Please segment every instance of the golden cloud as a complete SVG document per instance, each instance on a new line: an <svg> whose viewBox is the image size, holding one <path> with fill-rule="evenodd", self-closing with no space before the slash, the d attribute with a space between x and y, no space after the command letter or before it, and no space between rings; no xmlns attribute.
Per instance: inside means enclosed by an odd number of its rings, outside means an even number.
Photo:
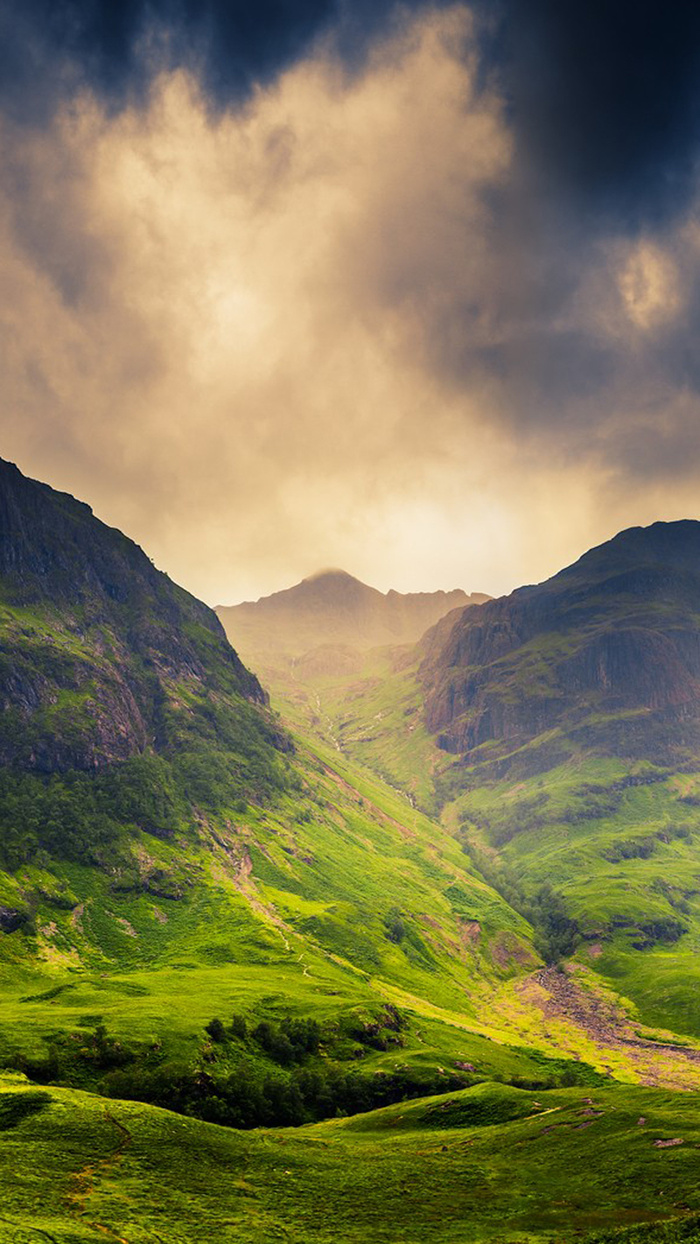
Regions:
<svg viewBox="0 0 700 1244"><path fill-rule="evenodd" d="M10 174L0 206L5 454L32 472L91 501L99 514L137 538L173 576L210 601L232 600L273 589L327 564L338 564L382 586L493 590L553 571L591 538L611 534L619 513L598 514L588 465L514 435L502 421L507 401L496 372L481 360L510 338L514 305L522 306L521 255L492 204L511 184L514 150L501 99L479 83L472 17L462 5L406 20L375 47L361 73L352 77L324 45L236 110L215 113L193 77L178 71L157 78L147 105L109 116L89 95L60 114L48 134L3 131L1 155ZM649 243L629 257L618 288L632 321L650 330L679 306L671 261ZM442 353L468 358L462 375L445 365Z"/></svg>

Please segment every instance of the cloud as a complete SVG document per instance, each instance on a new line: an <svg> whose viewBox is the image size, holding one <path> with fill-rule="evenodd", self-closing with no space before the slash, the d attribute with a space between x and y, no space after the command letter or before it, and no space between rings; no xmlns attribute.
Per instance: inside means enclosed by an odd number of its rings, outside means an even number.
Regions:
<svg viewBox="0 0 700 1244"><path fill-rule="evenodd" d="M402 14L369 41L351 71L330 34L303 57L229 108L212 109L207 76L162 65L145 95L116 110L93 88L69 95L48 124L31 126L6 117L0 132L0 276L3 457L92 503L99 515L134 536L179 581L211 601L236 600L274 589L332 563L386 588L464 587L494 592L542 577L624 525L689 513L700 466L694 348L700 227L693 205L681 219L631 236L545 217L523 192L517 126L482 60L482 28L467 7L454 6Z"/></svg>
<svg viewBox="0 0 700 1244"><path fill-rule="evenodd" d="M521 190L547 200L555 212L563 206L598 216L599 227L614 217L617 227L650 228L686 210L693 197L700 95L700 11L694 0L677 0L663 7L653 0L513 0L472 0L482 32L481 76L495 79L507 104L516 139ZM88 88L112 111L146 100L154 75L182 69L196 76L213 112L242 103L259 84L272 84L281 72L313 54L319 40L332 38L336 56L346 71L360 72L378 38L411 16L448 7L450 0L299 0L256 0L65 0L0 1L0 107L17 121L48 120L57 106Z"/></svg>
<svg viewBox="0 0 700 1244"><path fill-rule="evenodd" d="M372 507L389 492L421 490L430 463L450 456L471 398L445 399L424 360L423 321L445 297L461 238L476 240L487 222L482 193L506 176L511 150L497 100L475 94L472 71L459 55L472 27L465 9L406 23L392 38L376 45L363 74L349 78L330 50L300 64L237 110L212 117L195 79L181 71L160 76L146 110L136 106L111 116L91 94L61 111L50 130L27 135L5 126L5 162L14 171L4 203L5 406L17 455L88 496L154 548L183 577L211 593L211 580L192 572L205 540L215 582L226 591L223 563L272 566L278 574L288 562L290 541L305 549L303 569L331 560L336 543L371 540ZM461 285L484 283L484 264L476 254L459 263Z"/></svg>
<svg viewBox="0 0 700 1244"><path fill-rule="evenodd" d="M180 69L196 76L212 112L242 103L258 85L270 83L289 66L310 53L316 39L332 38L336 56L346 69L360 68L375 37L414 10L426 8L425 0L313 0L255 0L151 0L25 0L20 7L12 0L0 0L0 109L19 123L47 122L57 108L89 89L112 114L129 105L144 105L155 76ZM442 8L447 0L431 0L432 10Z"/></svg>
<svg viewBox="0 0 700 1244"><path fill-rule="evenodd" d="M504 0L498 67L517 127L522 180L563 207L596 215L598 227L650 228L684 213L694 197L698 118L700 114L700 10L694 0L677 0L665 7L652 0L582 0L570 4L555 0Z"/></svg>

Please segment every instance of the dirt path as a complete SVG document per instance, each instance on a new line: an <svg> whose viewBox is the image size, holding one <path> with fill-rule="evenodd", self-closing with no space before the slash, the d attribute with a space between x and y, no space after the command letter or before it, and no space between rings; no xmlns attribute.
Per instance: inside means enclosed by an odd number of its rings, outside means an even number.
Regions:
<svg viewBox="0 0 700 1244"><path fill-rule="evenodd" d="M105 1224L89 1220L85 1217L87 1210L87 1203L94 1189L95 1176L110 1170L119 1161L133 1140L127 1128L106 1109L105 1118L118 1132L119 1138L115 1148L109 1155L85 1166L74 1176L74 1186L67 1199L69 1210L72 1216L80 1218L82 1222L119 1244L130 1244L127 1240Z"/></svg>
<svg viewBox="0 0 700 1244"><path fill-rule="evenodd" d="M604 1054L606 1050L621 1052L644 1084L657 1087L691 1089L700 1087L700 1050L675 1043L652 1040L638 1033L639 1026L628 1015L620 1003L583 983L586 978L575 966L567 971L550 968L541 969L529 976L520 988L520 994L540 1009L546 1021L560 1021L581 1033Z"/></svg>

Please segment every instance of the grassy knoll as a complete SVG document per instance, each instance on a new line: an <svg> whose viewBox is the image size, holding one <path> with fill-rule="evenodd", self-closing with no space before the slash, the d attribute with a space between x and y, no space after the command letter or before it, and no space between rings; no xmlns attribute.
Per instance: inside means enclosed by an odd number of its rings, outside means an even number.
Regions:
<svg viewBox="0 0 700 1244"><path fill-rule="evenodd" d="M638 1238L686 1240L689 1217L700 1210L700 1182L697 1159L700 1131L695 1107L689 1096L615 1087L584 1095L581 1089L556 1090L544 1096L495 1084L299 1129L235 1132L136 1103L103 1100L71 1089L37 1089L18 1078L0 1079L0 1188L0 1241L48 1239L63 1244L112 1238L135 1244L290 1240L296 1244L377 1240L396 1244L558 1241L565 1244L611 1228L681 1219L671 1233Z"/></svg>

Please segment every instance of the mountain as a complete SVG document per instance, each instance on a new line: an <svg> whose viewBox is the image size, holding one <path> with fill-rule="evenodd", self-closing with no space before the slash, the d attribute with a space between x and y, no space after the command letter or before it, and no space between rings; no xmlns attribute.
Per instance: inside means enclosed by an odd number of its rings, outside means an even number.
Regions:
<svg viewBox="0 0 700 1244"><path fill-rule="evenodd" d="M71 858L93 857L124 836L124 825L134 825L168 839L190 822L192 801L211 805L218 784L227 783L226 802L263 799L288 780L284 754L292 745L267 708L265 693L231 648L214 613L160 573L132 541L98 521L87 506L23 476L11 463L0 462L0 787L0 863L30 862L42 849Z"/></svg>
<svg viewBox="0 0 700 1244"><path fill-rule="evenodd" d="M413 643L447 611L488 600L483 594L468 595L461 590L403 594L392 590L384 594L341 570L324 570L290 588L259 600L228 607L218 606L217 612L232 642L244 652L260 653L270 651L298 656L313 648L329 645L347 645L360 650L382 645Z"/></svg>
<svg viewBox="0 0 700 1244"><path fill-rule="evenodd" d="M692 759L700 749L700 522L682 521L626 530L539 586L522 588L473 612L464 612L426 638L420 674L427 727L445 750L478 759L511 756L513 764L547 765L573 747L655 761ZM543 745L528 757L517 754L540 737Z"/></svg>
<svg viewBox="0 0 700 1244"><path fill-rule="evenodd" d="M420 738L431 750L432 744L422 725L422 706L413 668L421 655L415 645L428 628L491 599L480 592L469 595L463 591L403 594L393 591L383 594L340 570L326 570L289 589L255 602L217 610L229 637L270 692L277 707L295 728L321 737L335 749L394 781L396 777L411 799L419 797L427 810L432 805L423 764L416 764L416 746ZM394 769L396 745L400 754L400 775ZM392 689L388 699L383 689Z"/></svg>
<svg viewBox="0 0 700 1244"><path fill-rule="evenodd" d="M447 614L414 646L400 650L400 661L368 661L361 677L316 679L316 718L307 713L307 722L348 756L378 773L455 833L483 877L538 928L539 946L548 957L568 956L632 1000L646 1021L700 1037L696 998L700 985L697 951L700 936L700 523L687 521L626 530L541 585L524 587L503 598ZM290 717L297 704L290 687L279 701Z"/></svg>
<svg viewBox="0 0 700 1244"><path fill-rule="evenodd" d="M300 1121L439 1088L455 1087L483 1074L537 1075L539 1064L530 1053L499 1049L504 1022L495 989L539 963L529 923L482 880L450 833L410 807L407 801L312 738L292 737L269 707L260 685L232 649L215 614L156 570L139 547L95 518L88 507L0 464L0 696L0 1061L43 1081L55 1081L150 1101L221 1122ZM315 1075L298 1085L291 1071L309 1062Z"/></svg>
<svg viewBox="0 0 700 1244"><path fill-rule="evenodd" d="M423 688L443 673L438 650L471 615L476 626L490 603L446 615L425 642L396 644L434 610L390 601L353 581L316 584L328 636L360 663L359 677L321 671L323 644L294 658L295 636L276 660L286 672L282 723L209 610L157 571L143 552L79 503L0 464L0 1026L1 1238L251 1240L293 1235L301 1241L417 1238L436 1241L528 1239L670 1217L700 1207L686 1159L697 1141L688 1092L654 1092L700 1086L697 990L700 771L569 750L564 764L514 779L465 754L438 750L424 722ZM441 821L418 810L411 785L416 775L444 810ZM580 590L595 610L602 594L587 575ZM664 1238L691 1239L682 1220ZM590 1180L601 1194L591 1215Z"/></svg>
<svg viewBox="0 0 700 1244"><path fill-rule="evenodd" d="M257 679L247 671L231 648L214 613L159 572L137 545L95 518L88 506L23 476L15 466L0 460L0 609L2 618L0 762L45 773L76 769L90 772L148 751L166 752L178 736L201 726L212 702L204 686L205 672L215 667L221 691L235 699L235 712L251 731L264 735L262 716L247 706L264 704L266 697Z"/></svg>
<svg viewBox="0 0 700 1244"><path fill-rule="evenodd" d="M700 926L700 522L684 521L626 530L545 582L448 618L424 638L415 680L420 687L425 726L446 757L435 783L435 800L459 830L468 852L495 886L518 905L517 892L534 894L541 885L554 885L561 901L558 945L588 963L636 1003L646 1020L700 1035L696 999L700 981L697 959Z"/></svg>

